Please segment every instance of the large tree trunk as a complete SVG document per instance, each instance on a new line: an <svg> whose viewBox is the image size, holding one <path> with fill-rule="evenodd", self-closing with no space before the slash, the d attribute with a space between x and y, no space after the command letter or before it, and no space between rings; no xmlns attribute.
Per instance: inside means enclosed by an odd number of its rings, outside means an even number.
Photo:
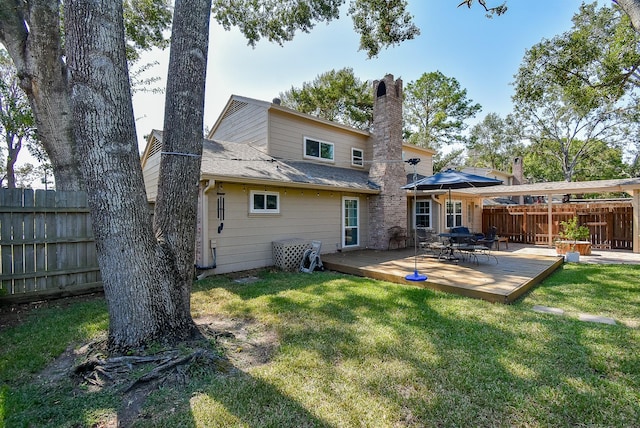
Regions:
<svg viewBox="0 0 640 428"><path fill-rule="evenodd" d="M75 154L72 136L71 119L66 73L63 57L60 27L60 2L56 0L31 0L27 2L15 0L0 0L0 40L6 47L17 69L21 87L25 90L35 117L39 137L51 162L58 190L83 190L84 185Z"/></svg>
<svg viewBox="0 0 640 428"><path fill-rule="evenodd" d="M170 57L166 90L163 145L159 177L159 186L154 217L156 234L163 249L174 260L177 282L172 292L174 300L186 313L190 313L190 292L194 274L196 220L197 216L198 181L200 176L203 133L205 82L208 51L209 25L211 9L211 0L176 0L172 28Z"/></svg>
<svg viewBox="0 0 640 428"><path fill-rule="evenodd" d="M191 172L175 176L163 173L167 182L161 182L161 186L169 185L176 193L164 191L160 212L156 214L159 223L157 240L152 228L138 154L126 59L121 3L108 0L70 0L65 4L65 17L74 137L79 142L78 151L82 171L86 181L99 259L110 316L109 343L111 351L118 352L143 346L154 341L173 343L192 336L196 331L189 309L189 295L192 278L184 273L193 270L193 255L195 218L180 217L182 205L196 204L175 182L194 183L193 172L199 169L199 157L173 155L181 168ZM175 13L184 24L198 22L197 31L202 31L202 7L194 7L204 1L176 1ZM177 58L194 55L199 58L196 62L206 64L206 48L183 45L187 52L178 53ZM202 109L192 106L193 112L183 116L186 128L196 128L194 115ZM175 96L179 111L187 111L181 104L194 101L172 92L171 85L166 97ZM169 80L179 76L190 75L195 70L171 68ZM176 90L204 92L204 86L177 86ZM202 144L202 118L200 113L197 144ZM173 149L177 153L198 153L177 145ZM201 65L195 68L196 82L204 82L204 76L199 76ZM193 141L190 134L180 142L191 145ZM185 37L201 40L188 32ZM186 159L197 166L182 164ZM207 24L209 9L205 6Z"/></svg>

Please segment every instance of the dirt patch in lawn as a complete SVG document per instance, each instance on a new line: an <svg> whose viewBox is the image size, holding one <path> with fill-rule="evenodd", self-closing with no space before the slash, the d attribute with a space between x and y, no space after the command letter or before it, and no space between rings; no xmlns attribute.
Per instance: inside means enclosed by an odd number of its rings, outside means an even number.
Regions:
<svg viewBox="0 0 640 428"><path fill-rule="evenodd" d="M204 368L207 373L217 373L221 376L230 376L269 362L278 345L278 335L266 326L250 319L205 316L194 320L205 339L183 344L182 350L168 349L149 355L139 355L108 358L106 350L106 337L80 347L70 347L37 376L38 383L52 387L65 378L70 376L77 386L76 393L80 394L99 391L108 387L119 395L120 407L115 415L103 423L103 427L129 426L139 419L145 417L144 406L148 396L159 387L180 388ZM185 347L192 351L185 352Z"/></svg>
<svg viewBox="0 0 640 428"><path fill-rule="evenodd" d="M149 395L160 387L181 388L193 377L201 373L217 373L221 376L233 376L269 362L279 344L277 334L267 326L251 319L214 316L204 316L194 320L203 337L193 342L181 344L180 349L164 349L151 355L141 354L114 358L107 357L106 337L99 338L91 343L71 346L43 370L35 376L35 383L54 389L61 381L71 378L76 386L74 394L80 395L107 389L117 394L120 404L118 411L107 420L103 420L99 426L104 427L130 426L142 418L146 418L144 407ZM31 303L0 305L0 330L18 325L42 308L65 307L81 302L104 299L103 292ZM252 278L259 274L260 270L235 273L227 276L233 280Z"/></svg>

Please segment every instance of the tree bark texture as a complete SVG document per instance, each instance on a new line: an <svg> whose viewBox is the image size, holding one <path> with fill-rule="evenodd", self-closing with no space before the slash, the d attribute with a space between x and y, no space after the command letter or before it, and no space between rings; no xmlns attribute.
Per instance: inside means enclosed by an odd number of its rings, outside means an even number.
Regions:
<svg viewBox="0 0 640 428"><path fill-rule="evenodd" d="M172 31L166 95L162 154L159 177L160 184L156 201L155 222L155 231L163 250L175 264L175 287L172 291L172 297L186 312L190 312L190 292L194 274L196 219L197 215L198 183L200 175L203 133L204 102L211 0L177 0L175 4Z"/></svg>
<svg viewBox="0 0 640 428"><path fill-rule="evenodd" d="M18 0L0 0L0 41L4 44L16 67L21 86L27 95L35 117L38 135L51 162L58 190L84 190L84 184L76 157L73 143L66 69L63 59L60 12L60 2L56 0L31 0L27 2Z"/></svg>
<svg viewBox="0 0 640 428"><path fill-rule="evenodd" d="M640 32L640 0L613 0L620 6L624 12L628 14L631 20L632 25L637 32Z"/></svg>
<svg viewBox="0 0 640 428"><path fill-rule="evenodd" d="M176 252L160 237L161 246L153 232L138 153L126 58L122 12L122 3L108 0L71 0L65 3L66 38L74 137L78 144L78 154L87 189L98 253L110 318L109 335L109 349L116 353L143 346L155 341L174 343L191 336L196 331L187 305L183 301L189 297L176 273ZM181 200L174 198L172 203L179 205ZM184 221L176 216L175 222Z"/></svg>

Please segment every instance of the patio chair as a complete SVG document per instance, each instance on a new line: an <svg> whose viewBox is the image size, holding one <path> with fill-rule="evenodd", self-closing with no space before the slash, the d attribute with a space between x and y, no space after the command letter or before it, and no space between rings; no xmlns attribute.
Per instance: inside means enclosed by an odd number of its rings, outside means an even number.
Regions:
<svg viewBox="0 0 640 428"><path fill-rule="evenodd" d="M477 245L478 240L475 235L470 235L457 238L452 243L453 248L460 254L463 261L469 260L475 262L475 264L479 264L476 252L482 249Z"/></svg>
<svg viewBox="0 0 640 428"><path fill-rule="evenodd" d="M490 230L487 236L487 238L481 239L476 242L474 246L479 254L485 255L489 261L490 257L492 257L495 259L496 263L498 263L498 259L495 255L490 252L497 240L497 234L495 230L493 231Z"/></svg>
<svg viewBox="0 0 640 428"><path fill-rule="evenodd" d="M435 233L433 229L429 228L419 228L416 230L417 238L417 243L418 247L422 252L424 257L427 253L431 253L435 256L439 256L441 252L446 248L444 244Z"/></svg>
<svg viewBox="0 0 640 428"><path fill-rule="evenodd" d="M398 226L394 226L388 229L389 242L388 240L388 249L392 249L391 248L392 241L396 243L396 249L399 248L401 244L404 244L402 248L406 248L409 237L405 228Z"/></svg>
<svg viewBox="0 0 640 428"><path fill-rule="evenodd" d="M497 227L495 226L491 226L488 231L486 235L485 234L484 239L489 240L494 240L497 236Z"/></svg>

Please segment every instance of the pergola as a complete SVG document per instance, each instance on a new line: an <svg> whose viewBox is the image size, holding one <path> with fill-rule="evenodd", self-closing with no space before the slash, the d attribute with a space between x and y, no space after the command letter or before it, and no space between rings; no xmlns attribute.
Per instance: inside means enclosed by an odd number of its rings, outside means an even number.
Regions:
<svg viewBox="0 0 640 428"><path fill-rule="evenodd" d="M489 187L461 189L456 192L475 196L479 198L489 198L503 196L532 195L545 196L547 201L549 229L549 243L552 242L551 230L552 220L552 196L557 195L593 193L609 193L626 192L631 196L633 211L633 253L640 253L640 178L635 178L591 181L573 182L551 182L510 186L511 185L502 185Z"/></svg>

